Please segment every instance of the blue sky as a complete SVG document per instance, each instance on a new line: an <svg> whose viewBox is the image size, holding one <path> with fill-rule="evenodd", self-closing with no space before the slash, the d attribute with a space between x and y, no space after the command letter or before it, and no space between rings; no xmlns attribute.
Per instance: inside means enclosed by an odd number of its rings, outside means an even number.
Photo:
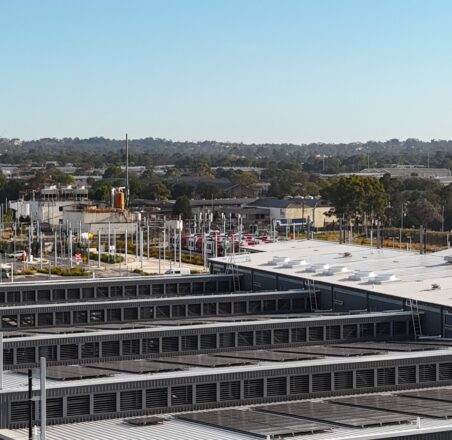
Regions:
<svg viewBox="0 0 452 440"><path fill-rule="evenodd" d="M452 137L452 0L101 0L0 0L0 136L25 138L78 136L83 137L99 136L122 138L127 130L131 138L152 136L181 140L200 140L209 139L250 142L341 142L413 137L424 139Z"/></svg>

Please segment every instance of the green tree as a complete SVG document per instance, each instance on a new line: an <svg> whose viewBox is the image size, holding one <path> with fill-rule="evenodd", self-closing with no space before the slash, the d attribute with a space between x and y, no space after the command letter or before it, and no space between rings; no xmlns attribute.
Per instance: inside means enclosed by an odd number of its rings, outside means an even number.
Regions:
<svg viewBox="0 0 452 440"><path fill-rule="evenodd" d="M190 199L185 195L183 195L177 198L173 209L173 213L177 215L181 215L182 219L185 220L190 219L192 216L192 212L190 203Z"/></svg>

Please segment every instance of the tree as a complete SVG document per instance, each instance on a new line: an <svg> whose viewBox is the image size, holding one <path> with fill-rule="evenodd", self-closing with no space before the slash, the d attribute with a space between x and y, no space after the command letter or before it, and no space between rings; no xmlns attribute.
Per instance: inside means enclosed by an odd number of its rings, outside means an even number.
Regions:
<svg viewBox="0 0 452 440"><path fill-rule="evenodd" d="M173 186L171 193L171 198L176 199L184 195L188 197L190 200L193 196L193 191L194 193L193 187L185 183L178 183Z"/></svg>
<svg viewBox="0 0 452 440"><path fill-rule="evenodd" d="M162 182L157 182L150 185L149 185L147 189L145 190L145 194L146 198L152 199L155 200L166 200L170 197L171 193L168 187Z"/></svg>
<svg viewBox="0 0 452 440"><path fill-rule="evenodd" d="M177 198L173 209L173 213L177 215L181 215L182 219L185 220L190 219L192 216L192 212L191 208L190 199L185 195L183 195Z"/></svg>
<svg viewBox="0 0 452 440"><path fill-rule="evenodd" d="M428 200L424 198L419 198L421 199L416 200L408 205L407 214L407 223L417 226L423 225L428 226L435 222L441 222L442 218L439 208L434 205Z"/></svg>
<svg viewBox="0 0 452 440"><path fill-rule="evenodd" d="M216 187L210 184L204 182L200 182L196 188L196 192L199 197L203 199L207 199L216 198L220 197L221 193L221 191Z"/></svg>

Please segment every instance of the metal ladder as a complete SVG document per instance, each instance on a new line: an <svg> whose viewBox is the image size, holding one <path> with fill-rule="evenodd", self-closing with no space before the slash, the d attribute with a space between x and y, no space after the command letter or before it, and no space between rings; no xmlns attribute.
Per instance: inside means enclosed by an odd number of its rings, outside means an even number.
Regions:
<svg viewBox="0 0 452 440"><path fill-rule="evenodd" d="M310 279L306 280L308 289L309 299L311 312L314 312L318 310L317 298L314 280L308 280Z"/></svg>
<svg viewBox="0 0 452 440"><path fill-rule="evenodd" d="M229 261L226 269L226 273L232 274L233 287L233 291L236 292L240 291L240 276L238 266L235 261L234 255L229 256Z"/></svg>
<svg viewBox="0 0 452 440"><path fill-rule="evenodd" d="M415 338L416 339L422 336L422 331L420 315L418 305L418 300L408 299L407 304L410 308L411 313L412 317L413 330Z"/></svg>

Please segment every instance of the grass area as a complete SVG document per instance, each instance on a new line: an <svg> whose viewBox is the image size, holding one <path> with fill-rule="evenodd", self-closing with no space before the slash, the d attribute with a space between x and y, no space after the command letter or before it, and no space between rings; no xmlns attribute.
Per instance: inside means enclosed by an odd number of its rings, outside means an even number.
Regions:
<svg viewBox="0 0 452 440"><path fill-rule="evenodd" d="M91 272L85 270L81 267L65 268L67 267L51 267L50 272L53 275L63 276L82 277L86 277L91 276ZM37 273L48 274L49 272L48 268L44 269L37 268L33 266L15 272L15 275L33 275Z"/></svg>

